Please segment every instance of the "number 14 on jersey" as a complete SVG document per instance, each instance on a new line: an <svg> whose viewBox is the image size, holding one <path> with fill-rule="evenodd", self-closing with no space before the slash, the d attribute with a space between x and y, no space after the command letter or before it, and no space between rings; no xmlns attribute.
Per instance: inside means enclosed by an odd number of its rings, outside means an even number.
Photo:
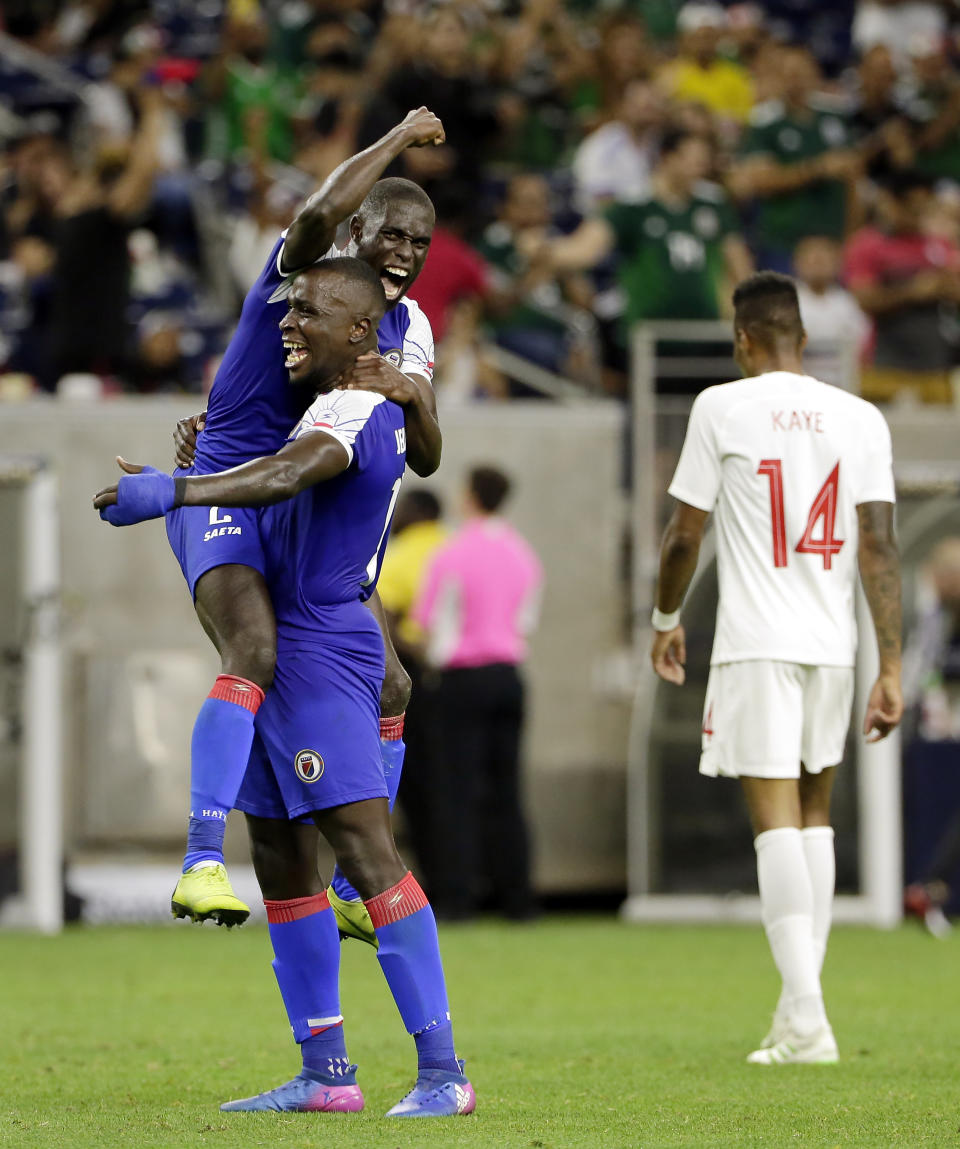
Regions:
<svg viewBox="0 0 960 1149"><path fill-rule="evenodd" d="M810 508L805 529L795 548L795 552L822 556L825 571L832 569L832 559L843 547L844 541L836 538L834 534L838 499L839 465L838 461L815 497ZM763 459L760 463L756 474L767 476L770 490L771 515L774 568L783 568L788 564L782 460L778 459ZM815 537L815 532L822 521L819 537Z"/></svg>

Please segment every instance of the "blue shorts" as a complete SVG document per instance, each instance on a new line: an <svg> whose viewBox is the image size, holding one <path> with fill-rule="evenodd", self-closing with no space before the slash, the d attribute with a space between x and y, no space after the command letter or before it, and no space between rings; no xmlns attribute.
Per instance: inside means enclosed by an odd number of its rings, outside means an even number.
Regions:
<svg viewBox="0 0 960 1149"><path fill-rule="evenodd" d="M247 565L266 576L266 560L259 532L258 509L251 508L190 507L179 507L165 515L167 537L189 587L191 596L195 596L195 587L201 576L215 567L231 564ZM184 476L198 473L192 469L175 471L176 475Z"/></svg>
<svg viewBox="0 0 960 1149"><path fill-rule="evenodd" d="M380 694L384 671L384 655L381 634L372 613L359 601L321 608L323 631L288 633L281 618L278 627L278 655L274 682L256 716L256 735L248 767L235 805L240 811L263 818L296 819L315 811L388 795L383 769L379 733Z"/></svg>

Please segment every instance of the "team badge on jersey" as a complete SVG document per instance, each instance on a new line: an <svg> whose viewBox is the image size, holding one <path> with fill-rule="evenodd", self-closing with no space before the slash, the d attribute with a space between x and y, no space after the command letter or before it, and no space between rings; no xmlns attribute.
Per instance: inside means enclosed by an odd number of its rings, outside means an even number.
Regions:
<svg viewBox="0 0 960 1149"><path fill-rule="evenodd" d="M402 367L403 357L403 351L399 348L394 348L382 353L382 357L394 366L398 368Z"/></svg>
<svg viewBox="0 0 960 1149"><path fill-rule="evenodd" d="M312 783L317 781L322 777L324 770L324 761L320 754L312 750L307 749L299 752L296 756L294 761L295 771L298 777L306 783Z"/></svg>

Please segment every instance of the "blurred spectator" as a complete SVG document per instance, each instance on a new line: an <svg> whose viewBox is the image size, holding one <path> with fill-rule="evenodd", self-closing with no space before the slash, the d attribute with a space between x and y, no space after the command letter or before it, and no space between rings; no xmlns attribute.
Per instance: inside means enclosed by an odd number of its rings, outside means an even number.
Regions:
<svg viewBox="0 0 960 1149"><path fill-rule="evenodd" d="M762 0L766 25L772 36L782 44L799 44L807 46L827 76L838 76L849 64L851 27L857 0L831 0L827 2L799 2L795 0Z"/></svg>
<svg viewBox="0 0 960 1149"><path fill-rule="evenodd" d="M718 276L743 274L746 252L737 239L715 241L700 230L716 216L732 238L740 231L720 190L696 194L668 188L677 159L658 160L660 134L675 128L706 140L708 157L699 174L727 186L742 205L757 263L788 270L796 247L810 232L840 240L861 224L875 184L912 170L960 185L960 89L942 4L877 0L764 0L763 4L668 0L555 0L427 5L418 1L242 0L193 5L184 0L43 0L31 6L22 0L11 10L8 31L44 54L40 69L27 56L0 70L0 131L27 124L0 171L0 337L7 363L23 361L53 385L53 328L64 328L61 277L43 269L52 250L65 260L62 205L71 176L51 176L66 153L116 174L142 129L141 102L148 87L164 93L148 202L136 216L131 291L118 290L120 257L106 256L108 311L129 297L129 335L153 311L178 316L183 344L204 348L186 355L191 384L203 358L216 353L240 295L259 271L273 232L284 225L291 203L411 107L427 103L446 123L445 146L405 152L395 167L447 202L418 291L439 332L451 330L438 352L440 389L450 395L500 397L516 393L481 325L488 320L502 345L589 381L590 335L567 306L588 303L604 329L614 386L623 384L624 339L610 339L627 302L627 318L716 316ZM577 217L636 202L661 218L641 225L664 235L631 233L641 217L614 211L619 268L610 259L591 271L592 297L546 266L525 267L535 241L494 206L512 174L548 172L552 216L565 232ZM958 222L946 207L924 229L948 242ZM855 7L860 60L853 72L849 42ZM510 194L537 197L536 182L523 177ZM105 370L125 363L114 350L94 357ZM131 377L147 384L156 364L142 370L130 361ZM572 315L577 356L566 355ZM856 81L847 103L838 76ZM815 61L834 79L822 85Z"/></svg>
<svg viewBox="0 0 960 1149"><path fill-rule="evenodd" d="M913 708L916 734L907 749L907 808L932 804L935 809L943 804L942 795L916 794L911 805L911 790L918 785L927 791L938 771L954 774L960 751L960 538L947 538L937 545L929 559L920 586L921 597L920 614L904 651L904 690L906 705ZM960 880L960 809L951 818L936 841L923 840L917 853L923 855L922 872L911 875L920 879L906 890L905 909L923 919L929 929L938 936L950 930L942 909Z"/></svg>
<svg viewBox="0 0 960 1149"><path fill-rule="evenodd" d="M879 43L865 53L857 69L857 88L850 123L851 135L866 162L866 172L874 181L882 181L895 172L909 167L914 161L914 145L906 105L898 84L898 78L890 51Z"/></svg>
<svg viewBox="0 0 960 1149"><path fill-rule="evenodd" d="M184 352L184 341L187 337L179 319L174 315L153 311L144 320L137 334L137 341L127 377L138 394L180 392L190 389L190 376Z"/></svg>
<svg viewBox="0 0 960 1149"><path fill-rule="evenodd" d="M960 80L948 56L942 38L917 37L910 43L914 88L913 97L909 103L909 111L914 128L913 140L916 150L914 165L918 171L935 179L947 179L960 184Z"/></svg>
<svg viewBox="0 0 960 1149"><path fill-rule="evenodd" d="M111 375L121 373L126 364L128 333L126 310L129 298L130 258L127 241L130 228L149 204L157 162L157 143L163 123L163 98L155 88L140 89L141 123L128 151L100 153L92 167L76 169L64 154L51 154L45 162L41 184L53 207L52 243L55 257L49 324L50 340L49 359L40 381L50 389L62 375L75 372Z"/></svg>
<svg viewBox="0 0 960 1149"><path fill-rule="evenodd" d="M489 271L482 258L463 238L468 225L468 204L461 198L457 184L439 186L433 197L437 220L426 261L416 283L415 296L430 322L437 346L441 344L454 309L462 304L482 303L490 293L491 288Z"/></svg>
<svg viewBox="0 0 960 1149"><path fill-rule="evenodd" d="M462 920L472 917L487 896L508 919L525 920L537 911L531 886L528 836L521 798L520 747L526 695L518 667L526 658L526 642L536 623L542 579L540 563L527 542L498 514L510 490L509 480L496 468L481 466L470 471L464 503L466 524L433 555L412 617L428 632L428 658L440 671L437 701L440 717L444 798L442 816L434 828L442 882L433 903L440 917Z"/></svg>
<svg viewBox="0 0 960 1149"><path fill-rule="evenodd" d="M4 228L8 243L21 235L27 234L48 240L52 238L54 205L49 182L45 177L50 159L64 154L64 146L46 131L28 131L25 135L13 141L9 147L8 155L9 173L7 185L4 189Z"/></svg>
<svg viewBox="0 0 960 1149"><path fill-rule="evenodd" d="M291 188L278 182L272 184L266 175L258 174L245 211L239 214L233 229L228 256L231 271L238 298L242 299L259 276L270 253L276 244L278 235L290 224L299 198Z"/></svg>
<svg viewBox="0 0 960 1149"><path fill-rule="evenodd" d="M843 355L837 352L838 345L853 343L850 366L855 369L857 359L870 335L871 325L852 294L841 286L839 280L842 261L841 246L829 237L811 235L799 244L794 254L794 262L801 317L808 341L805 351L805 361L812 375L826 382L850 388L856 380L843 377Z"/></svg>
<svg viewBox="0 0 960 1149"><path fill-rule="evenodd" d="M208 152L222 158L234 159L244 150L254 147L252 133L262 129L265 134L267 154L274 160L289 161L293 151L293 120L303 93L299 75L282 70L268 58L269 28L265 18L253 8L242 18L227 23L221 55L209 63L205 79L208 108Z"/></svg>
<svg viewBox="0 0 960 1149"><path fill-rule="evenodd" d="M516 242L527 231L549 236L558 234L553 224L550 187L544 177L534 173L514 176L509 183L496 221L487 227L480 245L481 253L497 274L497 297L488 310L487 326L499 345L551 371L577 378L596 378L598 365L591 361L582 335L593 330L589 311L594 293L587 278L576 273L552 274L544 270L530 269Z"/></svg>
<svg viewBox="0 0 960 1149"><path fill-rule="evenodd" d="M129 146L140 118L139 91L145 85L160 85L159 52L160 36L156 29L140 25L128 33L113 52L108 77L89 86L85 93L86 124L91 132L93 151ZM188 161L182 115L169 103L161 110L162 122L157 135L157 172L173 172L185 169Z"/></svg>
<svg viewBox="0 0 960 1149"><path fill-rule="evenodd" d="M570 96L589 69L590 57L583 45L581 33L565 10L562 0L531 0L518 6L515 18L501 21L498 31L498 51L493 73L500 85L497 101L497 113L500 129L495 158L498 162L545 169L556 166L562 157L571 120Z"/></svg>
<svg viewBox="0 0 960 1149"><path fill-rule="evenodd" d="M360 132L361 145L380 137L410 109L426 104L443 122L447 141L439 147L411 149L401 157L402 174L420 184L433 196L439 181L451 181L466 200L477 192L484 153L497 131L496 90L485 70L475 64L470 47L470 30L464 10L450 6L438 8L417 21L406 21L420 32L413 61L396 65L378 97L373 101Z"/></svg>
<svg viewBox="0 0 960 1149"><path fill-rule="evenodd" d="M742 65L719 54L719 40L727 22L724 8L718 4L706 2L692 2L684 5L679 12L677 26L680 34L677 58L663 67L658 78L668 96L673 100L700 103L722 120L729 120L738 123L745 121L753 104L753 91L750 75Z"/></svg>
<svg viewBox="0 0 960 1149"><path fill-rule="evenodd" d="M358 150L356 141L367 98L364 88L364 51L355 31L347 22L330 20L319 25L309 37L305 70L305 96L298 110L298 135L294 161L297 167L309 173L315 183L320 184L335 168Z"/></svg>
<svg viewBox="0 0 960 1149"><path fill-rule="evenodd" d="M852 34L853 44L861 54L879 44L885 46L899 64L906 64L911 42L918 37L943 39L947 31L946 16L942 5L929 0L859 0L853 24Z"/></svg>
<svg viewBox="0 0 960 1149"><path fill-rule="evenodd" d="M573 100L574 106L586 126L594 126L616 116L627 85L636 79L650 79L653 57L647 41L646 24L640 17L628 11L607 13L599 23L600 41L592 68L579 84Z"/></svg>
<svg viewBox="0 0 960 1149"><path fill-rule="evenodd" d="M646 319L718 319L725 276L735 283L752 272L752 259L740 234L737 218L722 187L704 181L711 164L711 148L703 138L680 130L664 133L648 199L637 203L611 205L603 215L586 221L571 235L548 244L544 255L556 270L588 269L616 251L620 284L625 297L624 323L619 336L620 362L625 360L628 326Z"/></svg>
<svg viewBox="0 0 960 1149"><path fill-rule="evenodd" d="M423 585L425 570L430 560L449 535L442 522L442 506L435 493L420 486L402 494L398 501L377 587L394 646L412 681L412 690L406 713L404 733L406 752L398 799L406 822L413 851L418 861L423 883L430 892L440 886L437 863L433 828L438 824L437 795L442 791L441 763L437 730L436 677L425 664L424 633L412 617L412 610Z"/></svg>
<svg viewBox="0 0 960 1149"><path fill-rule="evenodd" d="M649 190L651 172L656 159L659 132L664 120L664 106L657 89L651 81L641 79L627 81L617 107L617 118L605 124L586 137L576 150L572 162L576 191L576 206L581 213L590 214L611 201L630 202L644 198Z"/></svg>
<svg viewBox="0 0 960 1149"><path fill-rule="evenodd" d="M904 653L904 692L907 705L916 708L916 733L923 741L960 743L960 538L950 537L938 543L921 573L919 614Z"/></svg>
<svg viewBox="0 0 960 1149"><path fill-rule="evenodd" d="M953 239L930 233L929 222L935 205L931 188L921 176L907 172L894 187L877 188L877 221L855 233L847 247L845 277L861 308L875 321L875 342L872 365L864 368L861 379L862 395L874 401L887 401L903 391L927 402L948 403L952 398L948 372L956 356L947 321L960 299L960 248Z"/></svg>
<svg viewBox="0 0 960 1149"><path fill-rule="evenodd" d="M806 49L792 48L781 53L779 64L782 99L757 107L752 115L740 162L731 173L731 186L738 198L758 200L753 232L758 265L789 272L794 248L813 226L819 233L841 240L846 233L849 190L861 167L859 156L850 150L849 127L839 110L824 105L815 94L820 79L814 59Z"/></svg>

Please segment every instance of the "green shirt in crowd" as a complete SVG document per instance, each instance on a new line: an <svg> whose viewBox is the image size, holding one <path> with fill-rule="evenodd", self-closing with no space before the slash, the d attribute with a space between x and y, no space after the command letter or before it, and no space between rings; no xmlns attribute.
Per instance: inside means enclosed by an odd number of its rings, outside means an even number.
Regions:
<svg viewBox="0 0 960 1149"><path fill-rule="evenodd" d="M700 183L685 206L668 205L653 196L636 203L617 203L608 208L605 217L615 233L620 285L626 297L624 320L627 325L646 319L715 319L719 317L719 285L724 272L723 240L740 229L726 193L715 184Z"/></svg>
<svg viewBox="0 0 960 1149"><path fill-rule="evenodd" d="M936 147L917 152L915 163L916 170L933 179L947 179L960 182L960 130L955 129ZM935 120L954 94L946 89L924 89L919 92L907 109L914 126L918 130Z"/></svg>
<svg viewBox="0 0 960 1149"><path fill-rule="evenodd" d="M794 191L762 197L758 201L753 239L759 251L791 253L799 241L813 232L840 240L844 237L846 221L846 191L842 181L820 180ZM811 102L804 116L793 115L779 102L770 102L754 109L742 153L748 156L766 156L781 164L787 165L815 158L827 151L844 148L850 145L849 129L844 117L835 110L827 110Z"/></svg>
<svg viewBox="0 0 960 1149"><path fill-rule="evenodd" d="M290 163L293 147L291 120L299 105L302 95L301 84L293 72L286 72L269 64L263 66L253 65L242 59L235 59L228 65L224 92L218 106L213 109L208 131L208 146L214 155L232 157L245 146L246 134L245 118L251 110L265 110L267 115L267 148L271 158Z"/></svg>
<svg viewBox="0 0 960 1149"><path fill-rule="evenodd" d="M549 314L549 307L555 307L563 302L562 292L552 280L542 285L525 300L518 302L505 313L488 321L488 326L497 331L517 328L561 332L565 331L565 325L561 320ZM513 230L501 222L495 222L486 229L477 249L489 265L504 274L504 282L508 283L522 275L527 264L515 247Z"/></svg>

